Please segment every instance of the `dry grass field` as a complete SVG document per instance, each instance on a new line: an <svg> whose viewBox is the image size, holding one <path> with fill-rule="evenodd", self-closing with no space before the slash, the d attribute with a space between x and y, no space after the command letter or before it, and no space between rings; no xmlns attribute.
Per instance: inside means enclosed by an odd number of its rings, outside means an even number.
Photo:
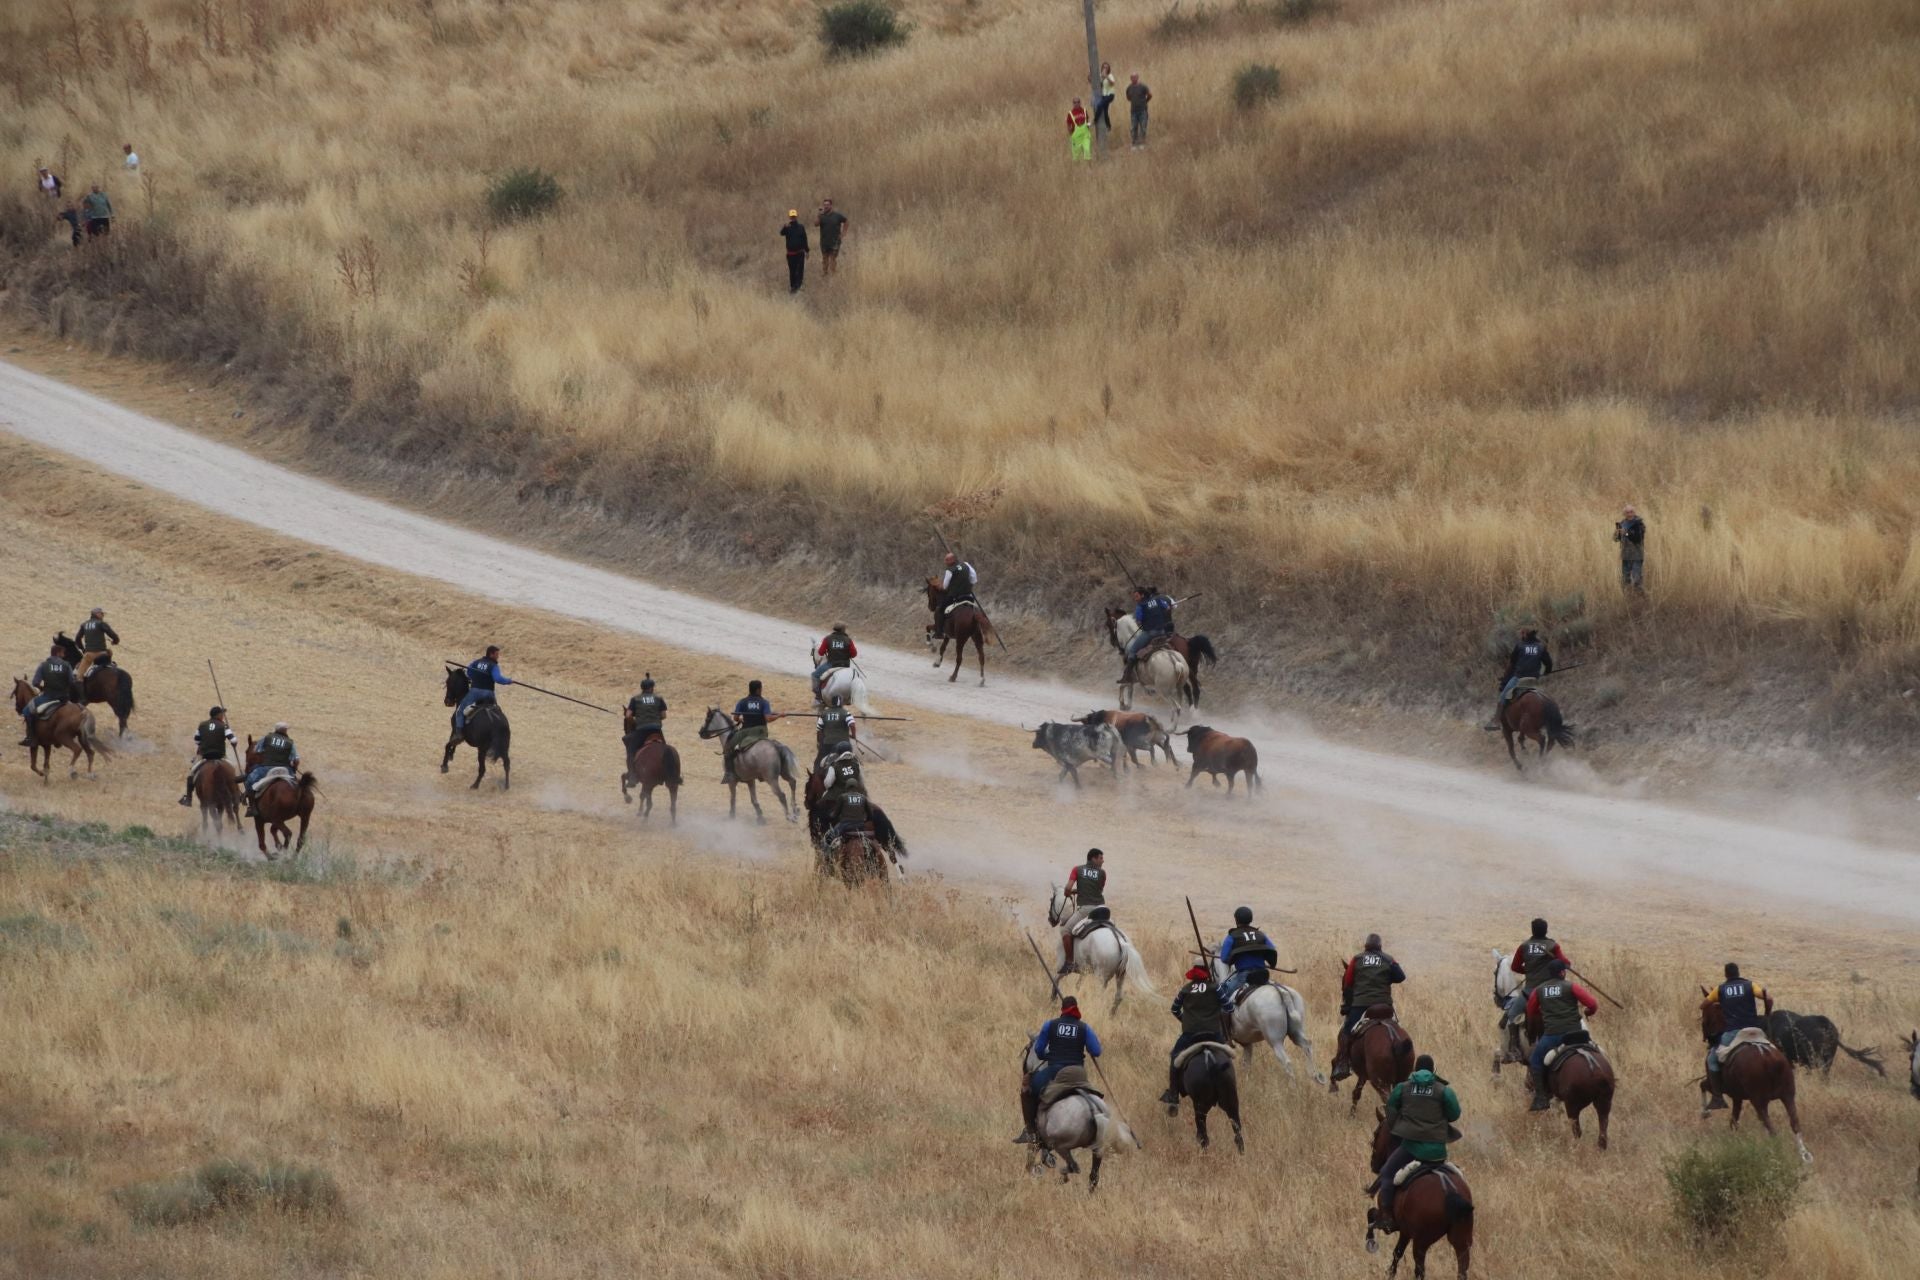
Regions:
<svg viewBox="0 0 1920 1280"><path fill-rule="evenodd" d="M910 43L866 62L824 60L807 5L343 0L18 0L2 17L0 154L16 308L105 346L195 362L253 386L316 456L508 476L526 503L592 504L632 527L694 530L703 555L768 563L805 548L889 582L927 558L929 511L993 563L996 587L1072 615L1118 583L1099 546L1114 538L1153 575L1207 590L1213 619L1265 625L1263 678L1402 683L1453 697L1496 612L1566 600L1603 641L1663 671L1697 667L1731 645L1762 656L1780 707L1735 682L1726 692L1791 725L1906 725L1920 605L1913 208L1920 137L1909 94L1920 20L1905 0L1587 0L1356 1L1293 25L1261 6L1219 7L1181 39L1161 38L1159 0L1103 7L1103 50L1156 87L1153 147L1081 170L1068 165L1058 122L1084 65L1078 17L1056 5L912 2ZM66 254L25 192L36 156L112 190L122 218L109 253ZM785 211L830 195L855 219L842 275L787 297L774 232ZM1631 498L1653 523L1653 624L1616 604L1607 522ZM566 193L548 217L496 226L483 202L490 178L521 164L550 169ZM1337 619L1420 641L1380 676L1326 644ZM1228 81L1248 61L1279 68L1281 98L1242 113ZM147 159L137 183L115 169L123 139Z"/></svg>
<svg viewBox="0 0 1920 1280"><path fill-rule="evenodd" d="M914 876L887 893L850 894L812 880L797 831L725 822L712 762L674 721L690 766L679 828L643 827L613 799L613 742L599 718L509 690L517 766L511 792L465 790L470 757L438 776L438 657L497 637L515 674L604 703L625 695L632 671L672 661L668 693L681 713L735 692L748 672L330 557L9 442L0 447L0 535L19 564L59 566L12 579L0 643L17 664L67 615L107 602L140 695L130 737L94 781L30 780L9 745L0 766L0 1274L54 1280L132 1277L1051 1276L1068 1238L1119 1274L1348 1277L1375 1270L1359 1246L1365 1124L1264 1058L1246 1072L1249 1153L1197 1153L1185 1125L1153 1114L1172 1026L1161 999L1090 1000L1119 1102L1146 1145L1113 1163L1099 1197L1024 1176L1012 1145L1014 1052L1046 1007L1018 928L1088 842L1110 850L1118 902L1164 992L1182 961L1185 892L1211 926L1250 899L1299 967L1321 1065L1331 1039L1332 964L1373 927L1415 974L1401 1004L1409 1027L1463 1094L1468 1138L1459 1148L1480 1204L1476 1275L1558 1271L1671 1280L1718 1274L1835 1280L1906 1276L1920 1239L1913 1185L1920 1106L1847 1062L1801 1089L1814 1170L1780 1236L1723 1257L1698 1250L1668 1218L1661 1166L1695 1138L1693 984L1733 952L1794 1007L1830 1013L1853 1041L1884 1046L1920 1019L1912 926L1866 901L1816 913L1729 881L1566 868L1522 845L1344 810L1275 779L1259 804L1230 806L1161 774L1063 792L1016 733L920 710L887 741L902 763L874 767L874 786L918 849ZM1610 1153L1572 1145L1559 1121L1526 1116L1516 1081L1488 1082L1487 954L1544 903L1585 969L1630 1007L1597 1022L1623 1080ZM310 857L276 865L193 840L194 818L175 806L186 735L206 703L205 658L214 657L241 732L284 715L325 789ZM281 1183L310 1212L199 1206L178 1184L220 1160L293 1170ZM767 671L780 705L800 696L798 675Z"/></svg>

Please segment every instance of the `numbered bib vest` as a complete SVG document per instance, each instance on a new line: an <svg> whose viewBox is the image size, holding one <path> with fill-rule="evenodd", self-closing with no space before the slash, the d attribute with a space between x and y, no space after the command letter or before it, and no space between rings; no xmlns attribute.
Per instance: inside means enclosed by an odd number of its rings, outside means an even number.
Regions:
<svg viewBox="0 0 1920 1280"><path fill-rule="evenodd" d="M1086 1054L1085 1026L1076 1019L1056 1019L1048 1024L1048 1033L1045 1039L1040 1056L1044 1062L1065 1065L1079 1065L1084 1063Z"/></svg>
<svg viewBox="0 0 1920 1280"><path fill-rule="evenodd" d="M1582 1010L1570 982L1556 978L1541 985L1538 989L1542 1019L1542 1032L1547 1035L1567 1035L1581 1030Z"/></svg>
<svg viewBox="0 0 1920 1280"><path fill-rule="evenodd" d="M224 758L226 751L226 731L217 721L209 720L202 724L196 732L195 739L199 754L203 759L215 760Z"/></svg>
<svg viewBox="0 0 1920 1280"><path fill-rule="evenodd" d="M289 737L275 733L264 738L256 745L260 764L270 767L290 767L295 753L294 745Z"/></svg>
<svg viewBox="0 0 1920 1280"><path fill-rule="evenodd" d="M1078 867L1076 882L1076 901L1081 908L1104 905L1104 887L1106 876L1103 868L1096 867L1089 863Z"/></svg>
<svg viewBox="0 0 1920 1280"><path fill-rule="evenodd" d="M1184 987L1180 995L1181 1007L1180 1016L1182 1033L1186 1035L1206 1033L1217 1034L1220 1030L1221 1001L1218 990L1210 980L1197 980Z"/></svg>
<svg viewBox="0 0 1920 1280"><path fill-rule="evenodd" d="M848 666L852 659L852 642L845 634L834 633L826 640L826 659L829 667L842 668Z"/></svg>
<svg viewBox="0 0 1920 1280"><path fill-rule="evenodd" d="M1401 1097L1399 1116L1390 1132L1405 1141L1443 1143L1449 1142L1448 1124L1445 1113L1444 1086L1437 1078L1431 1081L1416 1082L1411 1079L1399 1086Z"/></svg>
<svg viewBox="0 0 1920 1280"><path fill-rule="evenodd" d="M1761 1027L1761 1023L1754 985L1749 979L1740 978L1726 981L1718 988L1718 1001L1724 1016L1726 1029L1730 1031Z"/></svg>
<svg viewBox="0 0 1920 1280"><path fill-rule="evenodd" d="M1363 1008L1378 1003L1392 1003L1392 989L1391 972L1395 964L1391 957L1382 952L1364 952L1355 957L1353 979L1349 995L1351 1006Z"/></svg>
<svg viewBox="0 0 1920 1280"><path fill-rule="evenodd" d="M1522 944L1521 953L1524 976L1524 990L1530 993L1552 976L1548 968L1559 946L1552 938L1534 938Z"/></svg>
<svg viewBox="0 0 1920 1280"><path fill-rule="evenodd" d="M845 708L830 708L821 713L818 721L817 740L819 746L840 745L849 741L851 734L851 717Z"/></svg>

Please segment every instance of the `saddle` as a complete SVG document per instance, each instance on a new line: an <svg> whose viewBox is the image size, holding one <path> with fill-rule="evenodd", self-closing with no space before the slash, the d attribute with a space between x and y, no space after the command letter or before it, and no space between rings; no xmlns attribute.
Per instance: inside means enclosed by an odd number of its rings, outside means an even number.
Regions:
<svg viewBox="0 0 1920 1280"><path fill-rule="evenodd" d="M1450 1160L1436 1162L1415 1161L1403 1166L1396 1174L1392 1185L1397 1189L1401 1189L1416 1178L1429 1173L1448 1175L1463 1175L1463 1171Z"/></svg>
<svg viewBox="0 0 1920 1280"><path fill-rule="evenodd" d="M1544 1068L1550 1075L1557 1066L1576 1057L1586 1057L1597 1066L1600 1058L1600 1050L1589 1038L1576 1042L1564 1042L1548 1052L1543 1061Z"/></svg>
<svg viewBox="0 0 1920 1280"><path fill-rule="evenodd" d="M1507 694L1505 702L1510 703L1517 701L1527 692L1538 691L1541 687L1541 681L1539 677L1523 677L1516 680L1511 691Z"/></svg>
<svg viewBox="0 0 1920 1280"><path fill-rule="evenodd" d="M1171 647L1176 637L1171 635L1153 637L1136 653L1134 661L1139 663L1156 653Z"/></svg>
<svg viewBox="0 0 1920 1280"><path fill-rule="evenodd" d="M58 710L67 705L72 700L60 698L54 698L37 707L34 718L38 720L50 720Z"/></svg>
<svg viewBox="0 0 1920 1280"><path fill-rule="evenodd" d="M1077 941L1082 940L1095 931L1102 929L1113 929L1117 934L1118 928L1111 919L1099 920L1089 918L1083 920L1070 931L1070 936Z"/></svg>
<svg viewBox="0 0 1920 1280"><path fill-rule="evenodd" d="M1222 1041L1209 1040L1196 1043L1187 1047L1173 1057L1172 1066L1176 1069L1182 1068L1194 1057L1199 1054L1212 1051L1219 1051L1227 1054L1230 1062L1233 1049Z"/></svg>
<svg viewBox="0 0 1920 1280"><path fill-rule="evenodd" d="M958 608L967 605L979 608L978 601L968 596L967 598L963 598L941 608L940 612L942 617L949 615Z"/></svg>
<svg viewBox="0 0 1920 1280"><path fill-rule="evenodd" d="M262 776L253 786L253 790L257 793L276 781L284 781L297 784L298 779L290 768L286 766L275 766Z"/></svg>
<svg viewBox="0 0 1920 1280"><path fill-rule="evenodd" d="M1723 1067L1737 1052L1752 1046L1776 1047L1761 1028L1747 1028L1740 1031L1732 1043L1715 1048L1716 1062Z"/></svg>
<svg viewBox="0 0 1920 1280"><path fill-rule="evenodd" d="M1083 1094L1092 1098L1103 1098L1101 1091L1092 1085L1083 1066L1065 1066L1054 1076L1040 1096L1039 1105L1042 1111L1072 1094Z"/></svg>
<svg viewBox="0 0 1920 1280"><path fill-rule="evenodd" d="M1368 1006L1361 1018L1356 1022L1351 1033L1350 1042L1356 1045L1369 1029L1377 1025L1389 1026L1395 1031L1399 1031L1392 1004L1381 1003Z"/></svg>

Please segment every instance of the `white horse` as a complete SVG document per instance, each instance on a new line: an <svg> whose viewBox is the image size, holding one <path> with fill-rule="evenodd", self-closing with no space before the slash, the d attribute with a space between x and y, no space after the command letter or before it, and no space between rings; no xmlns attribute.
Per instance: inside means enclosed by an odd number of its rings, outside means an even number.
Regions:
<svg viewBox="0 0 1920 1280"><path fill-rule="evenodd" d="M874 714L865 677L856 665L843 668L832 668L822 677L821 686L815 696L816 706L825 706L835 694L841 697L843 705L851 706L860 714ZM810 652L810 660L815 656Z"/></svg>
<svg viewBox="0 0 1920 1280"><path fill-rule="evenodd" d="M1102 1161L1110 1151L1125 1150L1127 1145L1138 1145L1133 1132L1112 1111L1106 1099L1076 1092L1040 1111L1037 1140L1028 1150L1027 1169L1031 1174L1043 1157L1051 1166L1056 1156L1062 1161L1061 1176L1062 1183L1081 1170L1073 1155L1075 1150L1091 1149L1092 1157L1089 1173L1089 1192L1097 1191ZM1029 1076L1037 1064L1029 1048L1027 1066Z"/></svg>
<svg viewBox="0 0 1920 1280"><path fill-rule="evenodd" d="M1498 1076L1504 1064L1526 1064L1529 1060L1530 1047L1525 1040L1525 1020L1523 1016L1504 1029L1493 1057L1493 1075ZM1494 1002L1504 1018L1506 1006L1514 995L1520 991L1525 976L1512 970L1509 956L1496 948L1492 952L1495 965L1492 988Z"/></svg>
<svg viewBox="0 0 1920 1280"><path fill-rule="evenodd" d="M1137 987L1148 997L1158 997L1148 978L1146 966L1138 951L1116 924L1095 928L1076 942L1074 960L1079 970L1099 979L1102 988L1112 982L1114 989L1112 1011L1118 1011L1126 981L1131 977ZM1057 928L1072 914L1064 895L1058 886L1052 886L1048 920L1056 930L1056 969L1065 963L1065 947Z"/></svg>
<svg viewBox="0 0 1920 1280"><path fill-rule="evenodd" d="M1242 989L1232 1015L1230 1033L1233 1042L1244 1050L1245 1061L1251 1063L1254 1045L1263 1041L1269 1045L1290 1078L1296 1077L1295 1068L1284 1044L1290 1039L1300 1048L1311 1078L1316 1085L1328 1084L1327 1077L1312 1062L1312 1043L1307 1033L1304 1000L1297 991L1270 978L1266 984ZM1216 957L1211 962L1216 982L1224 981L1227 975L1226 965Z"/></svg>
<svg viewBox="0 0 1920 1280"><path fill-rule="evenodd" d="M1163 648L1136 664L1135 682L1119 686L1120 709L1131 710L1136 684L1155 696L1167 699L1171 709L1169 728L1178 731L1182 702L1188 707L1197 706L1197 694L1188 663L1180 654L1169 648ZM1139 625L1130 614L1124 614L1113 621L1113 634L1122 651L1139 630Z"/></svg>

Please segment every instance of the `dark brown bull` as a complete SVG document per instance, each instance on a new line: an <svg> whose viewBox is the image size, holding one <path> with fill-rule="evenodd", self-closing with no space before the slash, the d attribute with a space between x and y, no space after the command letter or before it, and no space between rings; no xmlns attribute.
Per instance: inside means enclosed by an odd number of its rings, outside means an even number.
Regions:
<svg viewBox="0 0 1920 1280"><path fill-rule="evenodd" d="M1245 774L1248 797L1260 787L1257 752L1252 743L1243 738L1232 737L1206 726L1194 726L1185 731L1192 763L1188 785L1189 789L1200 772L1206 772L1217 787L1219 775L1225 774L1228 780L1228 792L1232 795L1235 773Z"/></svg>
<svg viewBox="0 0 1920 1280"><path fill-rule="evenodd" d="M1106 724L1119 733L1129 764L1138 767L1137 751L1143 749L1149 753L1149 764L1157 764L1156 750L1163 750L1171 763L1178 764L1168 733L1157 719L1145 713L1114 710L1097 710L1075 719L1076 723L1091 725Z"/></svg>

